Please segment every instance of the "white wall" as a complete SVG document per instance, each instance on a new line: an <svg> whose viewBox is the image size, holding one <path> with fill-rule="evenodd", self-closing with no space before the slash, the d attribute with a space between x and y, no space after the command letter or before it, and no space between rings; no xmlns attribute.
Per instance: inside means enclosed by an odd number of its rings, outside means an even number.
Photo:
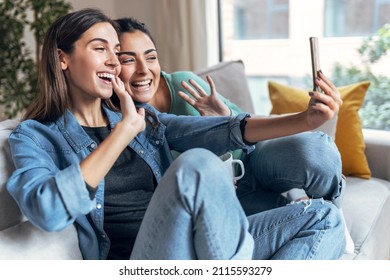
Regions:
<svg viewBox="0 0 390 280"><path fill-rule="evenodd" d="M155 0L114 0L110 1L104 0L68 0L72 5L75 10L86 8L99 8L110 17L116 19L114 18L133 16L144 22L148 27L153 35L156 29L155 10L153 7Z"/></svg>
<svg viewBox="0 0 390 280"><path fill-rule="evenodd" d="M105 13L112 18L126 17L133 16L146 24L153 35L155 41L160 54L159 58L162 69L168 72L182 70L190 70L199 69L218 62L218 37L215 33L211 35L206 30L212 30L217 33L216 16L216 0L189 0L185 1L181 0L120 0L108 1L100 0L96 1L88 0L81 1L77 0L68 0L73 6L75 10L88 7L100 8ZM214 52L208 51L212 45Z"/></svg>

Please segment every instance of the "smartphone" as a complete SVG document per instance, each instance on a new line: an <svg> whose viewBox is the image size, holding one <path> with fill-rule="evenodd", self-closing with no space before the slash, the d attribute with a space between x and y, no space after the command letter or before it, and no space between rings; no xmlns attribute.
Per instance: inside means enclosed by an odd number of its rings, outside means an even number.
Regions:
<svg viewBox="0 0 390 280"><path fill-rule="evenodd" d="M322 92L321 88L318 87L315 83L315 81L318 75L318 71L321 69L320 66L319 53L318 38L316 37L311 37L309 38L310 42L311 58L312 69L313 87L313 91Z"/></svg>

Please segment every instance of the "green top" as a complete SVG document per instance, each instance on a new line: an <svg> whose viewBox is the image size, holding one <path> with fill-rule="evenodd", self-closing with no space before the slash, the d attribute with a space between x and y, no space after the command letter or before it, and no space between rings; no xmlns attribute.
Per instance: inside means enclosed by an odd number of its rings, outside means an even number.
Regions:
<svg viewBox="0 0 390 280"><path fill-rule="evenodd" d="M193 96L185 90L181 84L182 80L188 82L189 78L193 80L201 86L208 95L210 94L210 87L208 83L200 77L194 73L190 71L181 71L170 73L170 74L163 71L162 70L161 75L165 80L168 86L170 93L171 99L171 103L169 113L180 115L185 115L200 116L200 113L196 109L181 98L178 94L179 91L183 91L191 97ZM232 117L240 113L244 111L229 100L218 93L220 100L230 109ZM238 160L242 154L242 150L237 150L233 152L233 157Z"/></svg>

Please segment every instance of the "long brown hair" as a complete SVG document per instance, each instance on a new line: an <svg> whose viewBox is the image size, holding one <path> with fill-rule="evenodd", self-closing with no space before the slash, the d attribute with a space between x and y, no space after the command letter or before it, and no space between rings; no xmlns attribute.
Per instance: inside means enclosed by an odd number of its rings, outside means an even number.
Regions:
<svg viewBox="0 0 390 280"><path fill-rule="evenodd" d="M39 74L40 89L36 97L27 109L23 119L34 119L43 122L48 122L55 121L66 112L64 111L70 107L70 101L65 76L62 70L59 57L58 50L61 50L69 55L73 52L75 43L82 35L85 32L95 24L103 22L108 22L118 31L116 23L104 14L99 9L92 9L88 8L73 12L58 18L51 26L46 33L42 49L42 57ZM110 100L105 100L109 107L115 109Z"/></svg>

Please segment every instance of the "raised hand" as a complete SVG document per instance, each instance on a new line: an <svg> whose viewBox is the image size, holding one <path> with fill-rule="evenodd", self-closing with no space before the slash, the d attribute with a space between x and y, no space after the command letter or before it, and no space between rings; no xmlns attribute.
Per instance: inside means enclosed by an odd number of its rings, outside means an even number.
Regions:
<svg viewBox="0 0 390 280"><path fill-rule="evenodd" d="M115 77L112 81L113 88L115 93L118 97L120 101L120 106L122 114L122 120L130 125L131 129L137 134L145 129L146 125L145 118L145 112L144 108L136 108L134 103L130 95L126 90L123 82L119 77Z"/></svg>
<svg viewBox="0 0 390 280"><path fill-rule="evenodd" d="M307 110L307 121L309 126L315 128L321 125L327 121L331 119L338 113L341 106L343 102L340 97L340 94L335 86L331 81L326 78L324 74L320 70L319 74L319 78L316 80L316 84L323 90L323 93L315 92L311 92L310 95L311 96Z"/></svg>
<svg viewBox="0 0 390 280"><path fill-rule="evenodd" d="M200 85L190 78L189 83L182 81L181 85L190 93L192 97L181 91L178 92L178 95L197 110L202 116L228 116L231 114L230 110L219 98L215 88L215 85L211 77L207 76L207 80L210 86L210 95L208 95Z"/></svg>
<svg viewBox="0 0 390 280"><path fill-rule="evenodd" d="M308 106L306 110L298 113L290 114L267 118L256 116L247 119L244 138L246 141L255 143L261 141L295 134L315 129L334 117L339 111L339 109L343 102L337 89L320 71L319 73L319 77L315 82L323 91L323 93L317 92L310 92L311 97Z"/></svg>

